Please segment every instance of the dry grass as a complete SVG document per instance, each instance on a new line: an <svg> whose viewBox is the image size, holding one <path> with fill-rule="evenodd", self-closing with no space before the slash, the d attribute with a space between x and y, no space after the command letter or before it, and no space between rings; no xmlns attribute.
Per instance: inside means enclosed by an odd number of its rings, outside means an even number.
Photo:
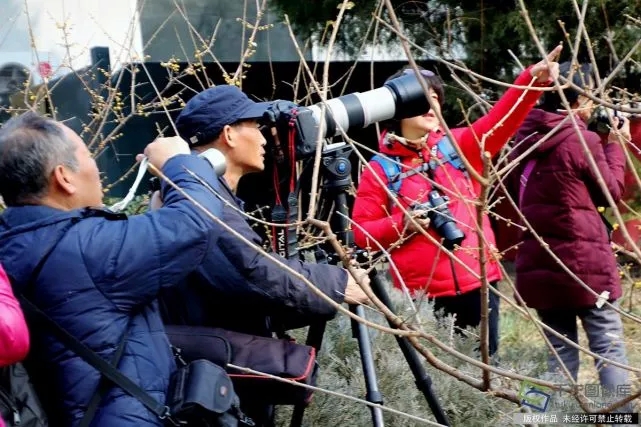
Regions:
<svg viewBox="0 0 641 427"><path fill-rule="evenodd" d="M518 405L487 395L464 384L443 373L427 367L428 371L434 382L435 393L453 425L464 426L511 425L512 414L519 411ZM364 387L356 343L352 338L347 320L341 316L329 323L320 357L321 375L319 383L321 387L359 397L363 397ZM525 319L515 310L504 303L501 308L501 338L499 354L499 367L524 375L543 378L546 371L547 348L533 323ZM406 365L391 337L386 334L372 332L372 345L379 383L387 406L433 420L431 412L426 406L422 397L417 391ZM372 426L369 411L361 405L336 397L317 393L306 413L306 426L331 425ZM626 321L625 339L627 344L630 364L639 367L641 360L641 325ZM595 384L599 381L590 356L583 356L578 384ZM430 321L426 327L440 339L448 343L448 330L432 325L428 307L422 307L422 317ZM473 352L474 342L454 336L452 345L463 353L479 357ZM402 426L417 426L422 424L405 418L386 415L387 425ZM438 354L441 359L475 375L476 370L445 354ZM571 396L555 393L552 402L563 404L565 408L571 408L575 401ZM506 388L518 391L520 382L496 377L492 380ZM290 408L281 407L279 411L279 426L288 425ZM635 380L632 390L641 387L639 380ZM557 407L551 406L549 410L562 411ZM639 301L641 295L635 295L635 303ZM298 331L300 339L304 339L304 333ZM581 344L585 344L585 336L581 336Z"/></svg>

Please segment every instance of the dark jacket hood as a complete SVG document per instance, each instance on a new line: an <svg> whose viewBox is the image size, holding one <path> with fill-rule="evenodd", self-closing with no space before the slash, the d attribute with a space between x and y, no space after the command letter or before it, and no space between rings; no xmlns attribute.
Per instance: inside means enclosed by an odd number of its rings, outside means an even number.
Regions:
<svg viewBox="0 0 641 427"><path fill-rule="evenodd" d="M533 109L528 115L515 135L515 146L512 154L512 158L518 156L542 140L551 130L560 125L559 129L550 137L540 144L530 155L538 157L543 155L551 150L566 139L569 133L574 133L575 130L570 119L567 114L554 113L539 109ZM580 130L586 130L586 125L584 121L577 117L575 117Z"/></svg>

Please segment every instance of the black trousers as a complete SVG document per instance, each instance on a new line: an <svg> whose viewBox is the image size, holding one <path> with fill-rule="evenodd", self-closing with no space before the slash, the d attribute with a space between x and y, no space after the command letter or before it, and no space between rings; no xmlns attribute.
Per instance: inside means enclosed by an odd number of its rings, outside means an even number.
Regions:
<svg viewBox="0 0 641 427"><path fill-rule="evenodd" d="M481 288L460 295L439 297L433 298L434 306L434 311L437 313L442 310L443 316L452 315L456 316L454 324L457 328L456 333L463 334L458 328L464 329L468 327L476 327L480 325L481 313ZM489 294L489 351L491 356L498 350L499 326L499 307L500 299L490 289ZM496 288L497 283L493 281L490 285Z"/></svg>

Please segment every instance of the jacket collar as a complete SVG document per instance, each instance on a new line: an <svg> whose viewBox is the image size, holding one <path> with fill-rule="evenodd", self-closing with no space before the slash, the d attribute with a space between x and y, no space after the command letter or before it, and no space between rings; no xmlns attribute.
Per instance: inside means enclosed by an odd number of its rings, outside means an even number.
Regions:
<svg viewBox="0 0 641 427"><path fill-rule="evenodd" d="M431 149L445 134L443 130L440 128L429 133L426 143L426 147L420 151L417 151L410 148L397 141L391 141L388 137L387 129L383 131L379 140L379 153L392 157L429 159L429 154Z"/></svg>
<svg viewBox="0 0 641 427"><path fill-rule="evenodd" d="M65 211L42 205L24 205L22 206L8 207L3 213L0 219L5 226L9 228L21 227L27 224L38 224L39 226L51 224L66 220L75 217L80 216L80 211Z"/></svg>
<svg viewBox="0 0 641 427"><path fill-rule="evenodd" d="M19 233L66 221L76 218L82 218L94 216L101 216L110 219L119 219L126 218L126 214L116 213L104 208L86 208L66 211L42 205L25 205L6 208L0 217L0 234L2 231L14 233Z"/></svg>
<svg viewBox="0 0 641 427"><path fill-rule="evenodd" d="M560 125L555 134L537 146L537 148L527 157L536 157L541 156L566 140L569 134L574 134L575 129L567 114L561 113L550 112L539 109L532 109L515 135L515 147L511 154L511 158L518 156L536 144L553 129ZM577 116L575 116L579 131L583 132L587 130L587 126L585 122Z"/></svg>
<svg viewBox="0 0 641 427"><path fill-rule="evenodd" d="M227 199L236 203L239 208L244 211L244 207L245 203L242 199L238 198L231 189L225 179L221 176L220 178L219 176L219 181L222 185L223 187L226 191Z"/></svg>

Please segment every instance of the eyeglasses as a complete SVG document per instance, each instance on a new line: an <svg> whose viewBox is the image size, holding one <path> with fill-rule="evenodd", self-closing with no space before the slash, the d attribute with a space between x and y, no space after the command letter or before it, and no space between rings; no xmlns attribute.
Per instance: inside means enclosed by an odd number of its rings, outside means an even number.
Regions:
<svg viewBox="0 0 641 427"><path fill-rule="evenodd" d="M427 77L434 77L435 75L435 73L429 70L418 70L422 76ZM403 70L403 74L415 74L415 70L411 68L410 68Z"/></svg>

